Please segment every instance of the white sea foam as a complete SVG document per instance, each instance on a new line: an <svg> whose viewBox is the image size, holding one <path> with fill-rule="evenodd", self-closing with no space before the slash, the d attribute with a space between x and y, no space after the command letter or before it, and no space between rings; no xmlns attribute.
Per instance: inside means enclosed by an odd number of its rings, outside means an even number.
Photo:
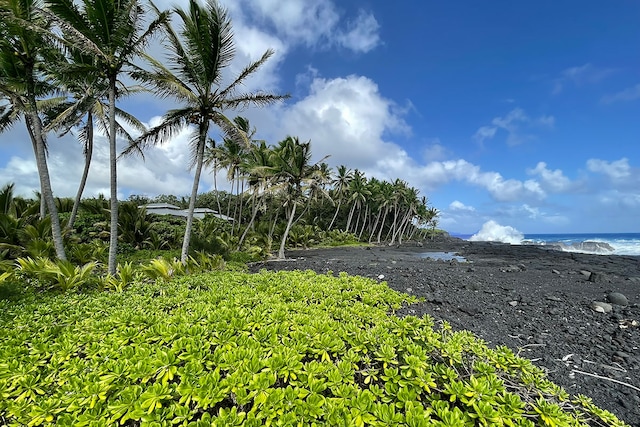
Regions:
<svg viewBox="0 0 640 427"><path fill-rule="evenodd" d="M524 234L511 226L503 226L492 220L489 221L484 223L480 231L469 238L470 241L487 241L500 242L514 244L521 244L524 238Z"/></svg>

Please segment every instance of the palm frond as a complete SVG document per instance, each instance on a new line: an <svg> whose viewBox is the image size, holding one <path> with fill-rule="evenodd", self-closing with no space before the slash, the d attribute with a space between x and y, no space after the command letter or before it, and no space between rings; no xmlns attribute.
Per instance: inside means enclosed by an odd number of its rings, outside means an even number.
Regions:
<svg viewBox="0 0 640 427"><path fill-rule="evenodd" d="M249 93L245 94L241 94L234 97L228 98L223 101L225 108L234 109L239 109L246 108L250 106L257 106L261 107L270 105L283 100L288 99L291 95L278 95L266 93Z"/></svg>
<svg viewBox="0 0 640 427"><path fill-rule="evenodd" d="M223 114L217 111L212 113L211 118L212 122L216 124L223 132L226 135L230 138L236 143L243 147L251 147L251 142L246 133L237 127L235 123Z"/></svg>
<svg viewBox="0 0 640 427"><path fill-rule="evenodd" d="M233 82L224 89L219 93L219 97L223 99L233 95L238 86L243 83L245 79L258 70L275 52L271 49L267 49L260 59L251 63L243 69Z"/></svg>
<svg viewBox="0 0 640 427"><path fill-rule="evenodd" d="M151 86L150 90L158 96L164 98L173 97L180 101L193 102L195 97L193 92L189 86L167 68L159 61L145 54L144 57L150 64L155 71L149 71L139 68L130 72L131 77L143 83Z"/></svg>
<svg viewBox="0 0 640 427"><path fill-rule="evenodd" d="M170 110L163 118L163 122L157 126L150 129L142 135L134 140L134 142L126 149L122 153L119 157L127 156L145 149L147 147L161 144L173 138L189 124L189 118L193 112L189 107L185 109L180 109Z"/></svg>
<svg viewBox="0 0 640 427"><path fill-rule="evenodd" d="M80 50L84 53L98 57L104 61L108 60L107 53L102 50L87 34L91 34L92 30L88 22L86 21L77 5L73 1L65 0L46 0L46 7L42 11L43 15L50 20L61 29L62 34L58 35L54 34L58 41L67 46L72 46Z"/></svg>

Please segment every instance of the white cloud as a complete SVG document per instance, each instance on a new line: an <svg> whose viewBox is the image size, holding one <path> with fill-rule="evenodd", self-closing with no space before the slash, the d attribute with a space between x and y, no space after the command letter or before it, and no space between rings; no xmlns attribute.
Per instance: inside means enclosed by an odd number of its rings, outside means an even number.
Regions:
<svg viewBox="0 0 640 427"><path fill-rule="evenodd" d="M233 16L241 20L250 20L274 33L286 44L292 46L301 44L308 47L323 48L334 46L340 46L358 52L368 52L374 48L380 43L379 32L379 25L373 14L361 10L354 20L345 19L338 10L334 2L327 0L244 0L237 2L229 2L229 6Z"/></svg>
<svg viewBox="0 0 640 427"><path fill-rule="evenodd" d="M474 139L482 146L485 140L492 139L495 135L498 129L496 126L482 126L475 132Z"/></svg>
<svg viewBox="0 0 640 427"><path fill-rule="evenodd" d="M406 132L408 127L402 118L392 111L393 102L381 96L375 83L366 77L358 76L349 76L344 78L329 79L315 78L310 87L310 94L298 102L283 109L282 116L278 121L285 134L298 135L302 140L312 139L314 153L318 156L331 155L330 163L335 164L348 164L355 168L373 168L378 162L406 159L406 155L400 147L383 139L383 134L390 132Z"/></svg>
<svg viewBox="0 0 640 427"><path fill-rule="evenodd" d="M567 68L561 72L559 77L554 80L554 87L552 91L554 95L562 92L568 84L572 84L576 86L581 86L589 84L594 84L599 82L606 78L615 72L615 69L605 68L598 68L589 63L583 64L585 65Z"/></svg>
<svg viewBox="0 0 640 427"><path fill-rule="evenodd" d="M587 167L589 171L603 174L613 180L622 180L631 177L631 168L627 158L622 158L622 159L610 162L599 159L589 159L587 162Z"/></svg>
<svg viewBox="0 0 640 427"><path fill-rule="evenodd" d="M602 99L602 102L607 104L616 102L621 101L631 101L635 100L640 99L640 84L627 88L614 94L604 96Z"/></svg>
<svg viewBox="0 0 640 427"><path fill-rule="evenodd" d="M535 168L526 170L529 175L535 175L539 176L543 187L554 193L559 193L568 191L574 187L571 181L563 173L561 169L552 170L548 169L546 162L539 162Z"/></svg>
<svg viewBox="0 0 640 427"><path fill-rule="evenodd" d="M355 21L349 23L347 32L338 36L338 40L343 47L350 49L356 52L361 52L365 53L375 48L380 43L379 30L379 25L373 14L361 10L358 15Z"/></svg>
<svg viewBox="0 0 640 427"><path fill-rule="evenodd" d="M477 210L472 206L468 206L461 202L457 200L454 200L449 206L449 210L453 211L464 212L474 212Z"/></svg>
<svg viewBox="0 0 640 427"><path fill-rule="evenodd" d="M503 202L519 200L540 200L545 198L546 194L537 182L532 180L522 181L511 179L505 179L500 173L492 171L486 172L481 171L480 167L462 159L439 162L431 162L419 170L419 175L426 186L434 188L453 181L463 182L486 189L494 200Z"/></svg>
<svg viewBox="0 0 640 427"><path fill-rule="evenodd" d="M483 146L485 141L493 139L499 130L503 130L507 132L507 136L506 143L510 146L520 145L529 140L534 139L533 135L526 133L533 128L539 127L552 128L555 123L555 117L548 115L544 115L536 119L532 119L520 108L515 108L503 117L499 116L492 119L491 124L480 127L476 132L473 137L480 146Z"/></svg>

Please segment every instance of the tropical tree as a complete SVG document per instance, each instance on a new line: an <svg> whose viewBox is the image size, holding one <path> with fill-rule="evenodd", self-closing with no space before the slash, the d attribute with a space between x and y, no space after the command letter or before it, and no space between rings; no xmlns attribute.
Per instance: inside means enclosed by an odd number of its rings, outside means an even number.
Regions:
<svg viewBox="0 0 640 427"><path fill-rule="evenodd" d="M77 62L72 70L73 75L84 73L88 75L96 75L107 83L108 107L108 123L110 182L110 240L108 264L108 273L116 274L116 259L118 236L117 159L116 139L117 135L116 112L117 84L119 79L133 60L140 56L156 29L167 20L168 14L162 11L145 29L144 9L137 0L83 0L78 2L67 0L46 0L50 12L48 16L58 25L62 35L61 41L70 49L78 49L84 54L93 58L92 62Z"/></svg>
<svg viewBox="0 0 640 427"><path fill-rule="evenodd" d="M78 69L82 70L85 64L93 62L92 57L85 55L79 50L75 49L70 51L66 62L60 61L50 73L51 77L58 83L65 88L71 100L63 105L47 125L45 130L56 130L61 137L77 128L77 137L83 148L83 153L85 161L83 171L69 219L67 223L67 229L73 228L90 169L94 143L94 119L99 130L105 134L109 134L109 121L108 106L105 102L109 83L101 76L97 74L81 75L74 75L73 70ZM145 130L144 125L134 116L116 107L116 130L118 135L133 143L133 138L128 131L119 121L123 121L131 127L141 133ZM117 95L122 96L137 92L137 89L120 85Z"/></svg>
<svg viewBox="0 0 640 427"><path fill-rule="evenodd" d="M249 231L252 227L256 217L261 208L266 210L265 197L268 193L267 192L270 177L273 170L271 162L271 149L267 146L265 141L259 141L258 145L253 145L247 157L245 166L247 170L249 187L251 191L252 213L251 218L238 242L238 249L239 251Z"/></svg>
<svg viewBox="0 0 640 427"><path fill-rule="evenodd" d="M304 197L307 187L317 174L318 166L311 163L311 142L301 143L298 138L290 136L283 140L274 148L272 156L272 187L272 191L279 191L284 197L284 206L286 210L287 223L281 239L278 255L279 260L285 258L285 246L288 235L295 218L297 206Z"/></svg>
<svg viewBox="0 0 640 427"><path fill-rule="evenodd" d="M351 207L347 221L345 231L351 231L350 226L356 209L360 210L362 206L366 204L367 198L372 195L370 191L367 187L367 179L364 174L364 173L356 169L354 172L354 177L349 186L348 198L351 203ZM359 214L354 228L357 229L360 217Z"/></svg>
<svg viewBox="0 0 640 427"><path fill-rule="evenodd" d="M44 65L55 61L56 53L46 35L49 26L39 7L41 2L34 0L3 0L0 4L0 93L6 102L0 109L0 132L7 130L14 123L23 118L33 146L40 182L41 196L50 214L52 236L56 255L59 259L66 260L61 227L52 190L46 156L47 152L46 133L43 126L41 115L41 106L45 99L56 92L56 87L44 78ZM41 209L41 217L45 213Z"/></svg>
<svg viewBox="0 0 640 427"><path fill-rule="evenodd" d="M227 85L223 87L223 70L230 66L235 53L231 21L225 9L214 0L210 0L203 6L196 0L189 0L188 7L183 9L177 7L173 9L181 21L181 28L179 34L165 21L164 28L167 39L168 66L147 55L146 59L153 68L149 71L139 69L133 76L150 85L152 90L159 96L172 98L183 103L182 107L170 110L164 115L162 123L143 134L136 142L135 148L143 148L147 145L165 142L178 132L188 126L194 126L194 135L191 141L192 165L196 168L191 194L181 257L183 264L187 261L193 222L193 216L203 162L204 151L211 123L220 128L226 136L240 143L248 145L247 135L239 129L236 124L225 116L225 111L242 107L267 105L286 98L286 96L263 93L238 93L240 86L273 55L273 50L267 50L260 59L249 64Z"/></svg>
<svg viewBox="0 0 640 427"><path fill-rule="evenodd" d="M331 230L340 210L341 206L349 187L350 183L353 178L353 172L344 165L340 165L337 169L337 173L335 177L332 181L333 189L332 193L335 201L336 198L338 202L336 210L330 223L327 230Z"/></svg>
<svg viewBox="0 0 640 427"><path fill-rule="evenodd" d="M394 199L394 188L392 184L386 181L383 181L380 186L377 193L378 209L378 213L369 242L371 242L379 222L380 226L377 235L376 242L381 243L381 237L391 205ZM380 221L380 214L382 214L382 217Z"/></svg>

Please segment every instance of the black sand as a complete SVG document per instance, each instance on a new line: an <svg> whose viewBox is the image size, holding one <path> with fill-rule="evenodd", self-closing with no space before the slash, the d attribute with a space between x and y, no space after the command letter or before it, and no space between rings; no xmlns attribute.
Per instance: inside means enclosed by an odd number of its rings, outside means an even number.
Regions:
<svg viewBox="0 0 640 427"><path fill-rule="evenodd" d="M385 281L394 289L425 298L424 302L403 309L400 315L430 315L436 320L447 320L454 328L470 330L493 346L506 345L546 370L551 380L565 388L570 394L583 394L592 398L597 405L612 412L631 426L640 426L640 303L640 257L592 255L552 251L533 246L516 246L445 239L441 241L425 241L423 248L409 243L400 247L341 248L292 251L287 252L288 260L257 263L250 267L253 272L264 268L274 270L313 270L320 273L345 272ZM610 313L597 312L591 307L594 301L606 302L610 292L621 292L628 300L628 306L613 305ZM449 250L463 256L467 262L442 261L420 258L420 253Z"/></svg>

